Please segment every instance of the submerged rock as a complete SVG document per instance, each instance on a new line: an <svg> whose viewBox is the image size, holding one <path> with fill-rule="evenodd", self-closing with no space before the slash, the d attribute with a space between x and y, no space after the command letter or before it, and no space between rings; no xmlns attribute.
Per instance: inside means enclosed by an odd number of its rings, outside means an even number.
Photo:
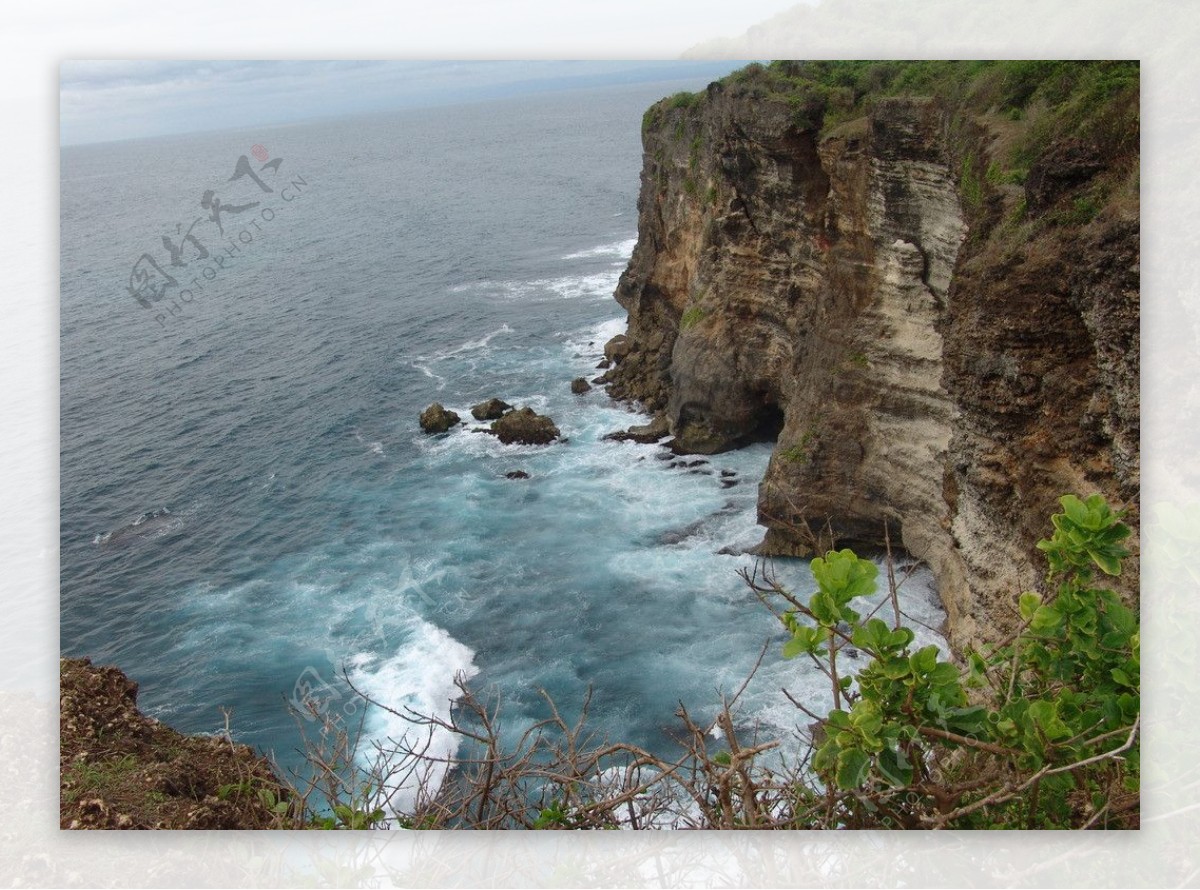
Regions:
<svg viewBox="0 0 1200 890"><path fill-rule="evenodd" d="M538 414L527 406L508 413L493 423L490 431L505 444L548 444L560 436L560 432L551 418Z"/></svg>
<svg viewBox="0 0 1200 890"><path fill-rule="evenodd" d="M495 420L500 418L507 412L511 410L513 406L497 398L493 398L473 406L471 409L472 416L477 420Z"/></svg>
<svg viewBox="0 0 1200 890"><path fill-rule="evenodd" d="M445 408L439 403L435 402L422 412L420 416L420 426L423 431L431 434L444 432L461 422L458 414Z"/></svg>
<svg viewBox="0 0 1200 890"><path fill-rule="evenodd" d="M531 474L523 470L514 470L506 473L505 476L508 479L516 480L529 479Z"/></svg>
<svg viewBox="0 0 1200 890"><path fill-rule="evenodd" d="M571 383L571 392L578 395L590 391L591 387L587 380L582 377L574 379Z"/></svg>

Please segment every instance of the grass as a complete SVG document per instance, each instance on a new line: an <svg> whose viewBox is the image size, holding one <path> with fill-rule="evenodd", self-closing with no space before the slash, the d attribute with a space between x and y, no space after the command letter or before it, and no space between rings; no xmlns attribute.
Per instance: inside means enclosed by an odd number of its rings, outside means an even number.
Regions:
<svg viewBox="0 0 1200 890"><path fill-rule="evenodd" d="M803 466L807 464L811 459L816 436L816 430L809 429L802 436L799 442L780 452L781 456L788 462Z"/></svg>
<svg viewBox="0 0 1200 890"><path fill-rule="evenodd" d="M680 330L687 330L698 324L705 318L706 314L705 310L701 307L697 306L692 306L685 311L681 317L680 324Z"/></svg>
<svg viewBox="0 0 1200 890"><path fill-rule="evenodd" d="M72 764L64 773L62 785L69 789L65 795L69 802L76 801L86 795L105 795L112 788L120 785L124 778L139 768L138 760L132 755L125 755L119 758L97 762L85 761Z"/></svg>

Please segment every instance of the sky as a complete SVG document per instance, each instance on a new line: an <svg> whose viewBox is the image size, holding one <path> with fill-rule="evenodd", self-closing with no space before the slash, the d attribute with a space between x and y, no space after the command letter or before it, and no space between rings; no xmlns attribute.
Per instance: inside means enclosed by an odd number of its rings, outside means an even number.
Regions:
<svg viewBox="0 0 1200 890"><path fill-rule="evenodd" d="M482 100L525 93L615 84L694 78L698 87L739 67L743 63L727 61L434 61L64 61L60 67L60 145L69 145L257 125L273 125L317 118Z"/></svg>

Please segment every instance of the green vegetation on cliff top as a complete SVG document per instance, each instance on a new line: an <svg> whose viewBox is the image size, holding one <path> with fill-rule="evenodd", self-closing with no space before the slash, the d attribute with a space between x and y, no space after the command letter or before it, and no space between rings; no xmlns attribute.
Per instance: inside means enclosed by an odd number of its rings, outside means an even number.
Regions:
<svg viewBox="0 0 1200 890"><path fill-rule="evenodd" d="M1038 208L1043 224L1075 226L1089 223L1124 194L1136 202L1140 125L1140 66L1138 61L1019 60L1015 61L780 61L750 64L699 92L674 94L648 109L643 120L644 134L668 120L677 134L692 133L700 110L720 96L786 106L796 130L815 132L819 138L865 136L874 106L893 97L932 97L950 112L950 139L965 209L971 217L984 213L990 196L1001 193L1010 229L1027 222L1028 203L1012 189L1025 183L1032 170L1058 153L1074 151L1067 164L1102 172L1085 190L1050 208L1051 200Z"/></svg>
<svg viewBox="0 0 1200 890"><path fill-rule="evenodd" d="M866 114L875 100L892 96L935 96L977 112L995 110L1015 120L1037 105L1052 110L1058 134L1099 135L1094 129L1107 122L1104 113L1115 105L1136 105L1141 78L1138 61L1019 60L1015 61L776 61L765 66L755 62L718 81L724 87L742 89L759 98L783 98L795 108L798 124L828 130L840 123ZM682 93L665 100L670 108L692 107L704 100L705 93Z"/></svg>

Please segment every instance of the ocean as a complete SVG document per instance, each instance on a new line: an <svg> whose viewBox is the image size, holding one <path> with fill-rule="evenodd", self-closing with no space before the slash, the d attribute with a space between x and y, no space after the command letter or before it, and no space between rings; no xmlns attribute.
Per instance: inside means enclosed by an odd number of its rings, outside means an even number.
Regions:
<svg viewBox="0 0 1200 890"><path fill-rule="evenodd" d="M800 752L806 720L779 691L828 709L824 679L813 665L781 659L784 630L737 574L755 559L734 553L759 543L754 504L772 446L764 442L687 467L662 459L658 446L603 441L604 434L648 419L595 389L574 396L570 380L595 376L605 340L624 329L624 314L611 295L636 241L642 112L681 85L668 83L595 89L332 121L64 148L61 155L61 651L120 667L139 683L141 708L184 732L216 732L228 721L235 739L272 753L285 770L301 769L300 728L313 726L289 706L307 697L349 728L364 720L364 747L409 731L398 715L362 705L343 679L395 710L449 716L456 673L502 703L502 731L509 740L549 714L541 689L573 720L591 687L590 727L602 736L672 754L680 702L697 718L710 719L765 655L736 712L739 724ZM470 406L493 396L552 416L566 440L548 446L508 446L471 430ZM902 587L902 607L915 620L919 643L945 644L935 630L944 618L930 575L919 570ZM441 437L422 434L416 417L437 400L468 421ZM806 562L777 561L779 576L802 596L813 586ZM433 751L451 755L455 740L442 734Z"/></svg>

